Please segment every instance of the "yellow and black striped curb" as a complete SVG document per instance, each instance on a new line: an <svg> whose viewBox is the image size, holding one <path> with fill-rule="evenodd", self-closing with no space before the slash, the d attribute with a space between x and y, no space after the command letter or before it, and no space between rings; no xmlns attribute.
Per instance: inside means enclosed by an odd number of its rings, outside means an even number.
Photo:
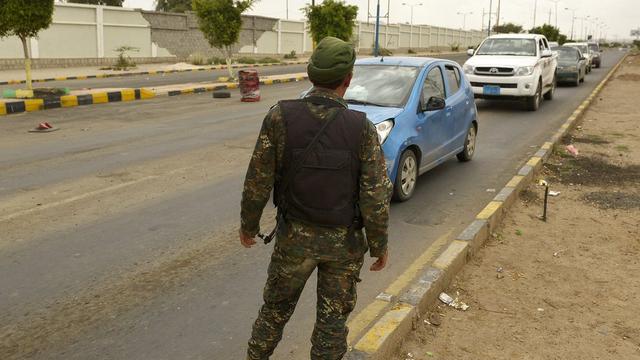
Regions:
<svg viewBox="0 0 640 360"><path fill-rule="evenodd" d="M0 103L0 116L17 113L38 111L57 108L63 108L114 102L141 100L150 99L155 97L164 95L173 96L207 92L212 91L228 89L234 89L238 87L238 83L228 83L226 84L214 84L200 87L186 88L175 90L171 90L164 92L157 92L146 88L134 89L124 89L115 91L103 92L96 92L91 94L58 96L45 99L32 99L13 101ZM305 76L260 80L260 85L271 85L292 82L303 81L309 77Z"/></svg>
<svg viewBox="0 0 640 360"><path fill-rule="evenodd" d="M355 343L345 358L353 360L373 359L378 360L391 359L402 341L429 307L437 301L438 295L448 287L452 280L497 228L517 198L519 192L529 185L551 155L554 149L573 128L578 120L582 118L598 94L625 60L626 54L559 129L527 162L485 208L478 213L474 221L460 234L455 238L433 263L422 271L404 293L396 299L390 299L390 306L379 318Z"/></svg>
<svg viewBox="0 0 640 360"><path fill-rule="evenodd" d="M60 77L55 77L39 79L33 79L32 82L46 82L57 81L76 80L97 79L117 77L148 75L156 75L187 72L194 72L218 70L222 70L226 69L226 65L218 65L208 67L188 69L162 70L152 70L141 72L111 73L107 74L83 75ZM234 69L276 66L282 66L306 64L306 61L299 61L295 62L270 63L260 64L235 64L231 66ZM24 80L9 80L7 81L0 81L0 85L6 85L23 84L27 82Z"/></svg>

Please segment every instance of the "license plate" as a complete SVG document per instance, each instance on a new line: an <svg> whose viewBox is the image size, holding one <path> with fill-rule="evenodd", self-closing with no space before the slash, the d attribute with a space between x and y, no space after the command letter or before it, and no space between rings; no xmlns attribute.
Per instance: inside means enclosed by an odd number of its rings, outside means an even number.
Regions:
<svg viewBox="0 0 640 360"><path fill-rule="evenodd" d="M502 89L498 86L494 85L484 85L483 87L483 91L484 95L500 95L500 90Z"/></svg>

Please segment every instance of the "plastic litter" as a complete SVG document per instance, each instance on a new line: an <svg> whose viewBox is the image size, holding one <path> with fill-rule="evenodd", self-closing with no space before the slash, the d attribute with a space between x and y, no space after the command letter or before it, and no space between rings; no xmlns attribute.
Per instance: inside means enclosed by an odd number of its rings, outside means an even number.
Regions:
<svg viewBox="0 0 640 360"><path fill-rule="evenodd" d="M393 295L382 292L375 297L377 298L375 299L384 301L388 302L391 302L393 298Z"/></svg>
<svg viewBox="0 0 640 360"><path fill-rule="evenodd" d="M574 156L578 156L579 154L579 152L577 148L573 145L567 145L566 148L567 152Z"/></svg>
<svg viewBox="0 0 640 360"><path fill-rule="evenodd" d="M454 299L446 293L442 292L439 296L440 301L441 301L446 304L459 310L465 311L468 310L469 306L463 302L458 299L457 297Z"/></svg>
<svg viewBox="0 0 640 360"><path fill-rule="evenodd" d="M494 193L496 192L496 189L492 188L490 188L485 190L487 191L485 192Z"/></svg>
<svg viewBox="0 0 640 360"><path fill-rule="evenodd" d="M561 193L562 192L553 191L549 191L549 196L556 197L560 195Z"/></svg>

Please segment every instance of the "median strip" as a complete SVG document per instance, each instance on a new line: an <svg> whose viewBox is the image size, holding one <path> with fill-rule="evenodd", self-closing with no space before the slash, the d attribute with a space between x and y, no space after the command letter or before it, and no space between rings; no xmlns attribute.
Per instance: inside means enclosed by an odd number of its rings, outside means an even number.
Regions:
<svg viewBox="0 0 640 360"><path fill-rule="evenodd" d="M159 96L173 96L239 88L237 83L229 82L225 83L201 83L170 85L151 88L127 89L96 89L85 91L76 91L75 94L49 97L45 99L12 100L0 99L0 115L4 115L45 110L63 107L71 107L116 102L152 99ZM263 77L260 81L260 85L270 85L302 81L308 78L306 73L295 73L293 74L278 75Z"/></svg>

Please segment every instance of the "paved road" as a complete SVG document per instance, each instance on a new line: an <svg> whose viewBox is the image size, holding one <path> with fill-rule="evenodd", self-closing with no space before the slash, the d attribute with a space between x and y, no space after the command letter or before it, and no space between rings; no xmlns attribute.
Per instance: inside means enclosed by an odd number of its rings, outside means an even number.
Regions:
<svg viewBox="0 0 640 360"><path fill-rule="evenodd" d="M57 87L62 88L67 87L73 90L87 88L130 88L151 87L175 84L205 82L217 81L218 77L224 76L228 76L227 70L213 70L211 71L183 72L157 75L142 75L96 79L56 81L42 83L34 83L34 87ZM306 72L306 65L301 65L295 65L262 67L258 69L260 75L276 75ZM467 54L460 54L447 57L453 60L464 62L467 58ZM23 88L25 85L5 85L0 88L9 88L16 89Z"/></svg>
<svg viewBox="0 0 640 360"><path fill-rule="evenodd" d="M262 245L248 251L238 245L237 234L241 182L264 113L277 99L297 96L309 83L290 83L264 88L262 103L239 104L237 92L232 99L213 99L207 94L132 103L118 103L9 116L0 119L0 274L0 359L243 359L245 344L258 309L271 246ZM363 272L356 313L362 309L421 253L442 236L459 233L494 194L485 190L503 186L528 156L558 127L589 93L621 54L605 53L606 68L595 70L580 88L560 88L554 101L544 103L538 113L526 112L509 103L479 102L480 128L477 158L466 164L451 160L420 178L414 200L393 206L390 232L391 264L384 273ZM314 282L308 284L275 359L308 359L309 339L314 319ZM60 131L44 134L27 134L26 130L45 119L61 127ZM269 227L271 216L267 216L264 226Z"/></svg>

